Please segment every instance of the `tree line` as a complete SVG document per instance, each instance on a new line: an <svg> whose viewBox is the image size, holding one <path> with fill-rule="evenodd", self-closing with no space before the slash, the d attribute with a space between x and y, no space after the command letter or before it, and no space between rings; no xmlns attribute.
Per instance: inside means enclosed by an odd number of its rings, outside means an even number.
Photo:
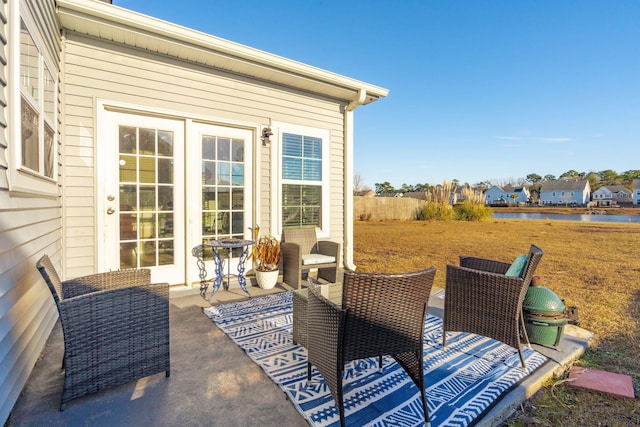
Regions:
<svg viewBox="0 0 640 427"><path fill-rule="evenodd" d="M560 179L575 180L588 180L592 191L594 191L603 186L617 185L621 185L631 189L631 184L634 179L640 179L640 170L630 170L620 173L610 169L594 172L579 172L573 169L563 173L557 177L555 175L549 174L543 176L536 173L529 174L524 178L495 181L485 180L472 185L466 182L462 185L456 178L450 182L457 187L469 188L476 191L485 191L495 185L503 187L507 185L511 185L517 187L527 186L534 190L540 188L544 182L553 181ZM387 181L379 183L375 183L375 194L403 193L427 191L432 187L441 187L441 184L433 185L426 183L418 183L414 185L403 183L400 188L396 188ZM354 192L358 193L364 190L370 190L364 185L360 175L356 174L354 178Z"/></svg>

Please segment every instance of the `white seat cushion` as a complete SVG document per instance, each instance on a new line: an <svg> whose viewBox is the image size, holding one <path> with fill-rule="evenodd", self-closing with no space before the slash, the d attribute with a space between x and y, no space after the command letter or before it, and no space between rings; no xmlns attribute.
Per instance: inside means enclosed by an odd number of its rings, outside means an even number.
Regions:
<svg viewBox="0 0 640 427"><path fill-rule="evenodd" d="M305 265L321 264L328 263L335 263L336 261L335 257L330 256L321 254L317 254L306 254L302 255L302 264Z"/></svg>

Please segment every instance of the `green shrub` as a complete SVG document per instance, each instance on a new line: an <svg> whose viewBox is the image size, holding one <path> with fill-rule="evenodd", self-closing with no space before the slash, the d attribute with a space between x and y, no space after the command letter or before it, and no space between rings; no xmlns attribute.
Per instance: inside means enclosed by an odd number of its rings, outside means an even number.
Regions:
<svg viewBox="0 0 640 427"><path fill-rule="evenodd" d="M456 215L451 205L447 204L440 203L432 201L427 201L422 209L420 213L419 220L436 221L446 221L450 220L455 219Z"/></svg>
<svg viewBox="0 0 640 427"><path fill-rule="evenodd" d="M469 201L465 201L453 207L455 213L456 219L463 221L482 221L490 218L492 214L492 210L489 208L481 204L477 204Z"/></svg>
<svg viewBox="0 0 640 427"><path fill-rule="evenodd" d="M451 220L470 221L481 221L490 218L492 214L492 210L484 205L484 197L481 193L477 193L468 187L462 189L461 194L463 201L454 207L451 206L451 196L456 186L450 182L444 181L442 185L431 187L426 193L426 202L419 215L419 220L436 221L447 221Z"/></svg>

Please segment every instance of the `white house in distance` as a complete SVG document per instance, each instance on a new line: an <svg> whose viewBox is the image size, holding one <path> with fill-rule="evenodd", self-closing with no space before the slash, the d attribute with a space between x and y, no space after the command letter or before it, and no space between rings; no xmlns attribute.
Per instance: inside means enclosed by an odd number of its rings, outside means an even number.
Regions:
<svg viewBox="0 0 640 427"><path fill-rule="evenodd" d="M634 179L632 183L633 203L634 205L639 206L640 206L640 179Z"/></svg>
<svg viewBox="0 0 640 427"><path fill-rule="evenodd" d="M525 203L530 201L530 191L525 187L516 187L508 185L502 187L495 185L485 192L485 204L499 204L503 203L508 204L518 204L522 202Z"/></svg>
<svg viewBox="0 0 640 427"><path fill-rule="evenodd" d="M387 96L389 90L114 6L108 0L7 0L0 2L0 311L0 422L5 422L57 319L57 311L47 287L34 266L42 254L48 254L64 279L127 267L150 267L153 279L183 288L198 280L198 270L190 249L208 238L251 237L249 227L258 223L264 233L280 236L284 227L315 226L319 237L343 244L341 265L353 267L353 161L354 109Z"/></svg>
<svg viewBox="0 0 640 427"><path fill-rule="evenodd" d="M621 185L611 185L607 186L603 186L592 192L592 200L597 203L598 206L610 206L618 204L623 204L632 203L633 199L633 194L629 189Z"/></svg>
<svg viewBox="0 0 640 427"><path fill-rule="evenodd" d="M590 200L591 191L589 181L587 180L579 180L575 181L569 180L544 181L540 190L540 205L586 205Z"/></svg>

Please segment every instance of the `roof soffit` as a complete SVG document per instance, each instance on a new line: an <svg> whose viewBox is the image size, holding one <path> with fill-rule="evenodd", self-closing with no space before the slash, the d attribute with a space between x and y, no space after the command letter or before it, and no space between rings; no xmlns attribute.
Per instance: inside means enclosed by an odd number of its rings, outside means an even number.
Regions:
<svg viewBox="0 0 640 427"><path fill-rule="evenodd" d="M388 90L262 51L245 46L105 3L91 0L58 0L58 16L63 29L84 34L200 64L301 90L320 94L349 102L357 100L361 91L366 91L366 96L363 103L367 104L387 95Z"/></svg>

